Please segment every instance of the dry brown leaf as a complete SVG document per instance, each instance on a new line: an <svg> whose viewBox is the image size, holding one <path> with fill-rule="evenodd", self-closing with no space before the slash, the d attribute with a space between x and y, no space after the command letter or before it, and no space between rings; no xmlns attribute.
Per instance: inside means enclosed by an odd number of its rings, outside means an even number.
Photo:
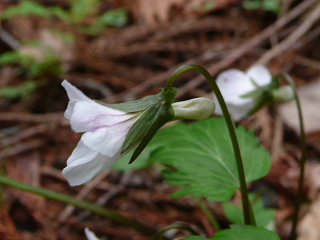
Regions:
<svg viewBox="0 0 320 240"><path fill-rule="evenodd" d="M320 240L320 230L319 226L320 220L320 195L318 195L317 199L312 203L308 213L303 218L300 223L299 230L299 234L297 240Z"/></svg>
<svg viewBox="0 0 320 240"><path fill-rule="evenodd" d="M40 184L39 156L34 152L26 152L21 154L16 157L11 159L7 166L7 175L12 178L24 182L37 186L41 185ZM22 204L28 208L35 218L41 222L43 218L43 214L45 199L41 196L22 191L15 189L10 189L11 196Z"/></svg>
<svg viewBox="0 0 320 240"><path fill-rule="evenodd" d="M20 234L16 228L8 213L8 209L4 207L2 208L0 208L0 239L4 240L15 239L21 239L21 235Z"/></svg>
<svg viewBox="0 0 320 240"><path fill-rule="evenodd" d="M159 1L151 0L128 0L124 2L131 10L136 19L150 26L155 26L155 25L168 22L172 14L172 10L175 8L178 9L178 12L186 16L197 14L204 14L211 11L221 9L240 0L163 0Z"/></svg>

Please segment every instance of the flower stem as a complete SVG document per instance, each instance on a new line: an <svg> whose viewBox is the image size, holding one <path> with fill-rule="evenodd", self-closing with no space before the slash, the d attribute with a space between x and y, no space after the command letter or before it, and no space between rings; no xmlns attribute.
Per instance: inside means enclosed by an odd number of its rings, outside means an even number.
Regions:
<svg viewBox="0 0 320 240"><path fill-rule="evenodd" d="M207 70L200 66L191 64L187 65L181 67L176 70L168 80L164 88L165 91L171 88L173 84L177 79L183 73L191 70L196 71L202 74L206 79L209 83L214 92L215 93L221 107L228 129L231 139L234 151L236 161L237 165L240 187L242 199L242 204L244 215L244 221L246 225L255 225L255 221L254 216L250 202L248 196L248 190L246 184L244 168L242 159L240 149L235 131L234 124L229 113L226 105L218 86L213 78Z"/></svg>
<svg viewBox="0 0 320 240"><path fill-rule="evenodd" d="M135 229L139 232L145 235L151 236L156 234L157 230L149 227L135 220L127 218L122 215L107 209L95 204L82 200L76 198L71 196L60 193L32 185L22 182L0 175L0 184L2 184L22 190L37 194L45 197L51 199L59 201L64 203L73 205L73 206L87 210L100 215L114 221Z"/></svg>
<svg viewBox="0 0 320 240"><path fill-rule="evenodd" d="M195 200L198 205L204 213L205 213L213 227L215 228L215 231L220 231L221 229L221 228L217 220L205 203L200 198L194 197Z"/></svg>
<svg viewBox="0 0 320 240"><path fill-rule="evenodd" d="M302 202L303 190L304 183L305 167L307 157L306 154L306 139L302 114L302 110L296 87L294 82L292 78L287 74L283 74L284 77L291 86L294 92L294 97L296 104L296 105L298 112L299 122L301 142L300 141L301 147L300 172L299 177L297 196L295 204L295 211L293 215L292 229L291 230L290 236L289 240L295 240L297 236L296 232L299 215L300 207Z"/></svg>

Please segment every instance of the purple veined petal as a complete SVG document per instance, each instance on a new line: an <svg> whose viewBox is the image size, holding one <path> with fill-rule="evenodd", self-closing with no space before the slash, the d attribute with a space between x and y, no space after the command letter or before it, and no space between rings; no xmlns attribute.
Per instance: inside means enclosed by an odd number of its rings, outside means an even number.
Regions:
<svg viewBox="0 0 320 240"><path fill-rule="evenodd" d="M71 84L66 80L64 80L61 85L64 87L67 93L69 100L69 102L66 110L64 115L65 115L66 118L70 119L72 115L74 108L75 103L78 101L85 101L89 102L93 101L89 98L78 89Z"/></svg>
<svg viewBox="0 0 320 240"><path fill-rule="evenodd" d="M71 186L75 186L80 185L89 181L97 175L103 171L111 167L115 162L121 158L125 154L118 154L110 158L101 154L97 152L92 151L82 158L74 160L73 162L63 169L62 173L67 179L70 185Z"/></svg>
<svg viewBox="0 0 320 240"><path fill-rule="evenodd" d="M129 119L134 118L138 114L128 114L124 112L107 107L93 101L88 102L84 101L80 101L75 103L73 108L73 112L70 119L70 123L73 130L76 132L94 131L95 129L100 128L104 126L109 126L118 124L122 122L128 121Z"/></svg>
<svg viewBox="0 0 320 240"><path fill-rule="evenodd" d="M239 104L239 105L247 103L252 101L251 99L247 98L242 98L241 96L255 89L255 87L248 76L243 72L239 70L235 69L232 69L225 71L218 75L216 82L223 96L226 103L231 103L236 105ZM215 103L217 104L218 103L217 99L215 99Z"/></svg>
<svg viewBox="0 0 320 240"><path fill-rule="evenodd" d="M61 85L64 87L66 91L70 101L92 101L91 99L86 96L83 92L78 89L66 80L64 80Z"/></svg>
<svg viewBox="0 0 320 240"><path fill-rule="evenodd" d="M120 123L116 125L111 126L107 126L99 128L93 131L87 132L82 135L81 141L88 147L94 151L98 152L108 157L112 157L122 150L121 148L127 134L134 122L134 120L128 120L130 121Z"/></svg>
<svg viewBox="0 0 320 240"><path fill-rule="evenodd" d="M254 65L247 71L247 75L251 78L260 86L264 86L270 84L272 80L272 76L268 68L263 65Z"/></svg>
<svg viewBox="0 0 320 240"><path fill-rule="evenodd" d="M99 240L93 232L88 229L90 228L85 228L85 234L88 240Z"/></svg>

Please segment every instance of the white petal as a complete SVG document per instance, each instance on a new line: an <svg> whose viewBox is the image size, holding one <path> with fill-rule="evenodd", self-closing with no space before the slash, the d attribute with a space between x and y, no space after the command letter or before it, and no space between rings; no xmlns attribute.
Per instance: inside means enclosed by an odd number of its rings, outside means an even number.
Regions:
<svg viewBox="0 0 320 240"><path fill-rule="evenodd" d="M64 80L61 85L65 88L66 91L70 101L93 101L89 98L81 91L75 87L66 80Z"/></svg>
<svg viewBox="0 0 320 240"><path fill-rule="evenodd" d="M97 154L98 153L93 151L89 148L81 141L79 141L76 148L73 151L71 155L68 159L67 161L67 165L69 165L73 163L75 161L77 161L77 164L85 163L96 157Z"/></svg>
<svg viewBox="0 0 320 240"><path fill-rule="evenodd" d="M137 115L130 114L104 106L100 104L93 101L88 102L84 101L80 101L75 103L72 115L70 119L70 123L72 128L75 132L79 132L92 131L98 128L105 126L109 126L117 124L128 120L132 118Z"/></svg>
<svg viewBox="0 0 320 240"><path fill-rule="evenodd" d="M241 96L255 89L255 87L248 76L243 72L239 70L235 69L231 69L226 71L225 71L218 75L216 82L223 96L226 103L231 103L236 105L251 102L251 99L247 98L241 98Z"/></svg>
<svg viewBox="0 0 320 240"><path fill-rule="evenodd" d="M90 228L85 228L85 233L88 240L99 240L93 232L88 229Z"/></svg>
<svg viewBox="0 0 320 240"><path fill-rule="evenodd" d="M129 122L124 122L114 126L98 128L96 130L84 133L81 139L85 145L94 151L98 152L109 157L112 157L120 151L127 134L131 127L134 121L127 121Z"/></svg>
<svg viewBox="0 0 320 240"><path fill-rule="evenodd" d="M249 111L251 110L255 103L254 99L251 99L251 101L246 103L240 104L235 105L231 103L226 103L227 105L228 110L233 120L238 121L242 119L247 116ZM218 103L217 99L215 96L214 100L216 104L215 114L222 116L223 115L222 110L219 104Z"/></svg>
<svg viewBox="0 0 320 240"><path fill-rule="evenodd" d="M271 83L272 77L272 76L268 68L263 65L254 65L247 71L247 75L251 78L260 86L264 86Z"/></svg>
<svg viewBox="0 0 320 240"><path fill-rule="evenodd" d="M89 98L78 89L71 84L66 80L64 80L61 85L65 88L66 91L70 101L69 100L68 106L64 114L66 118L70 119L73 112L75 103L78 101L86 101L90 102L93 101Z"/></svg>
<svg viewBox="0 0 320 240"><path fill-rule="evenodd" d="M119 154L114 156L111 158L100 154L96 152L91 151L91 152L87 154L85 158L75 160L65 168L64 168L62 172L69 182L70 186L80 185L89 181L94 177L106 169L110 168L113 164L123 156Z"/></svg>

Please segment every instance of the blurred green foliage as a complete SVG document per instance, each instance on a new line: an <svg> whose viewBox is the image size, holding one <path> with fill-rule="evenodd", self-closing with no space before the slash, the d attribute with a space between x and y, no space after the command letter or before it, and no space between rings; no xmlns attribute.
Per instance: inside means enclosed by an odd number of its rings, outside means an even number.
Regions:
<svg viewBox="0 0 320 240"><path fill-rule="evenodd" d="M47 29L52 34L64 42L75 42L74 30L76 29L81 34L96 35L100 33L107 27L124 27L128 22L128 14L126 8L120 8L104 12L103 14L99 14L98 8L101 0L71 0L69 9L58 6L46 6L34 1L28 0L21 0L18 5L11 6L1 13L0 20L7 20L19 16L27 17L33 15L43 18L49 18L56 17L69 26L69 30L63 32L57 28L55 29ZM11 64L18 64L16 70L27 78L44 77L45 74L50 74L56 76L60 76L64 74L62 65L63 63L62 54L57 51L53 46L40 41L24 39L18 49L0 54L0 66ZM14 86L4 87L0 89L0 97L16 98L29 96L38 86L35 82L28 81L18 86ZM85 20L90 17L89 25Z"/></svg>
<svg viewBox="0 0 320 240"><path fill-rule="evenodd" d="M35 91L38 87L42 85L43 82L41 82L27 81L17 86L12 86L0 87L0 97L4 97L12 99L23 98L27 97Z"/></svg>
<svg viewBox="0 0 320 240"><path fill-rule="evenodd" d="M249 10L254 10L259 9L267 11L271 11L277 13L279 13L281 9L281 4L280 0L245 0L243 3L244 8L248 9Z"/></svg>
<svg viewBox="0 0 320 240"><path fill-rule="evenodd" d="M2 13L1 18L3 20L12 18L18 16L27 16L34 15L45 18L49 18L55 16L67 24L76 26L80 32L87 34L98 34L102 31L107 27L122 27L127 24L129 19L127 10L124 8L120 8L108 11L107 11L101 15L98 14L98 7L100 3L100 0L74 0L70 1L70 9L64 9L59 6L48 7L36 2L29 0L22 0L20 4L10 7ZM93 18L91 25L85 25L84 20L89 17Z"/></svg>

